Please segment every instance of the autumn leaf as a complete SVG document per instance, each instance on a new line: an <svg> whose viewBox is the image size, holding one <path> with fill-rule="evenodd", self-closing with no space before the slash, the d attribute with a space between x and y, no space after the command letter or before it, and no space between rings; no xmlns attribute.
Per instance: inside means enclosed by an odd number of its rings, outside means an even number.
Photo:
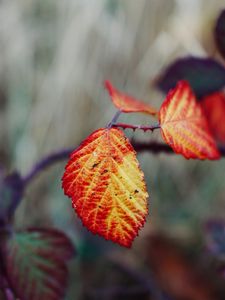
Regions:
<svg viewBox="0 0 225 300"><path fill-rule="evenodd" d="M157 110L152 107L148 104L147 104L140 100L138 100L117 90L110 82L111 81L105 81L105 86L107 89L115 106L120 110L126 113L133 112L141 112L146 113L151 115L155 115L157 114Z"/></svg>
<svg viewBox="0 0 225 300"><path fill-rule="evenodd" d="M225 124L224 120L225 112L225 97L224 93L220 92L217 92L203 98L201 102L202 107L207 119L212 133L216 140L220 143L225 143Z"/></svg>
<svg viewBox="0 0 225 300"><path fill-rule="evenodd" d="M92 232L123 246L130 247L133 240L144 223L147 212L147 203L146 199L148 195L142 172L139 167L135 152L132 146L121 130L114 128L101 128L93 133L72 153L64 174L62 180L65 194L72 198L72 202L75 210L85 226Z"/></svg>
<svg viewBox="0 0 225 300"><path fill-rule="evenodd" d="M18 299L25 300L32 300L36 299L49 300L61 300L65 292L68 272L66 265L66 261L71 258L74 252L74 249L69 239L60 231L53 229L28 229L30 230L15 233L10 236L6 241L4 249L4 260L8 278L11 286Z"/></svg>
<svg viewBox="0 0 225 300"><path fill-rule="evenodd" d="M159 120L161 128L161 133L165 142L173 148L174 152L181 154L186 158L209 159L218 159L220 155L217 149L214 139L209 130L208 124L200 105L198 104L194 95L189 85L186 81L180 81L175 88L169 92L159 111Z"/></svg>

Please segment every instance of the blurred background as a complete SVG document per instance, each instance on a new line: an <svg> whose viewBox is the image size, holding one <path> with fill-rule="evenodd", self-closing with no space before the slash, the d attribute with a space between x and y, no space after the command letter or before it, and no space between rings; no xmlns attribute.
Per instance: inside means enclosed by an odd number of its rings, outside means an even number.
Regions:
<svg viewBox="0 0 225 300"><path fill-rule="evenodd" d="M109 79L117 88L159 108L165 96L152 85L155 79L167 65L177 58L190 54L202 57L216 55L213 33L216 18L225 5L224 0L31 0L0 0L0 164L9 172L16 169L25 176L38 160L52 152L69 147L77 147L82 140L94 130L107 124L116 111L103 87L104 80ZM70 282L66 299L214 299L200 293L198 284L198 294L183 298L172 293L165 283L168 279L166 274L174 280L171 285L187 291L188 273L195 274L196 262L191 269L185 258L202 257L204 262L197 260L200 265L210 269L212 263L205 251L205 223L210 219L220 219L224 217L225 203L224 171L225 164L223 159L217 162L188 161L180 156L160 154L142 153L139 158L145 177L150 195L149 204L149 216L145 225L136 239L131 249L124 249L89 233L82 226L71 206L71 201L62 194L61 179L66 161L63 161L44 172L30 185L23 200L16 213L15 222L17 228L24 228L28 226L52 226L62 229L71 237L78 250L78 256L70 265ZM136 124L145 124L154 123L154 119L137 114L124 115L119 120ZM144 134L127 130L127 135L132 138L148 140L161 140L157 132ZM203 283L203 290L209 289L209 285ZM177 243L186 249L178 249Z"/></svg>

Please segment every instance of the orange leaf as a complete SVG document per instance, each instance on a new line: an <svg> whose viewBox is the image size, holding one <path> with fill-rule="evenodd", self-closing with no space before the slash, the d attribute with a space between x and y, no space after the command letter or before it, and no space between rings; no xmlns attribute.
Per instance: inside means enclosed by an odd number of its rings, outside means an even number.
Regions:
<svg viewBox="0 0 225 300"><path fill-rule="evenodd" d="M105 81L105 86L107 89L112 99L112 101L117 108L122 111L126 113L133 112L141 112L153 115L157 115L157 110L140 100L138 100L128 95L122 93L115 88L113 86L110 82L111 81Z"/></svg>
<svg viewBox="0 0 225 300"><path fill-rule="evenodd" d="M203 98L201 102L202 107L208 121L211 130L216 140L221 143L225 143L225 124L224 120L225 112L225 97L224 93L220 92L217 92Z"/></svg>
<svg viewBox="0 0 225 300"><path fill-rule="evenodd" d="M173 148L174 152L181 154L186 158L211 159L217 159L221 156L218 151L214 140L209 130L208 124L200 105L198 104L189 84L185 81L180 81L174 89L169 92L166 99L162 105L159 112L159 120L161 127L161 132L165 142Z"/></svg>
<svg viewBox="0 0 225 300"><path fill-rule="evenodd" d="M118 243L123 246L130 247L133 240L144 223L147 212L147 203L146 199L148 195L144 179L143 172L139 169L139 165L136 158L136 154L132 146L121 130L114 128L103 128L94 132L73 152L67 165L62 180L65 194L72 198L72 202L75 210L85 226L94 233L102 236L106 239Z"/></svg>

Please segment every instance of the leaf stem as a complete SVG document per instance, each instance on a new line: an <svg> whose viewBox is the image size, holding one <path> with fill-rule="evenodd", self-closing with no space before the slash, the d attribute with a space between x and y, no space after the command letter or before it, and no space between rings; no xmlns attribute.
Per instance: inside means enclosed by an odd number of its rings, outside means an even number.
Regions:
<svg viewBox="0 0 225 300"><path fill-rule="evenodd" d="M112 124L113 127L119 127L125 129L130 129L135 130L137 129L145 131L143 132L150 130L153 132L155 129L159 129L160 127L160 125L158 123L154 125L150 126L140 125L127 124L123 123L115 123L117 124Z"/></svg>
<svg viewBox="0 0 225 300"><path fill-rule="evenodd" d="M118 119L122 112L121 110L118 110L115 114L112 119L107 125L107 127L108 129L115 125Z"/></svg>

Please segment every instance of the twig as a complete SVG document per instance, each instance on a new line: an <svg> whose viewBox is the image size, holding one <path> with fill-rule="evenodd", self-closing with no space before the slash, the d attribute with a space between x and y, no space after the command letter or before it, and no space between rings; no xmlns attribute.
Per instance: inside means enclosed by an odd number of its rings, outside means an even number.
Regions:
<svg viewBox="0 0 225 300"><path fill-rule="evenodd" d="M115 125L117 121L122 112L121 110L118 110L113 117L111 121L107 124L107 128L112 128L110 127L114 126L114 123Z"/></svg>
<svg viewBox="0 0 225 300"><path fill-rule="evenodd" d="M135 140L131 140L131 142L134 148L137 152L142 152L147 151L156 154L163 153L172 154L176 154L171 147L166 144L155 142L142 142ZM221 157L225 157L225 146L218 146L218 149L221 155Z"/></svg>
<svg viewBox="0 0 225 300"><path fill-rule="evenodd" d="M112 127L119 127L125 129L131 129L135 131L136 129L145 131L151 130L152 132L156 129L160 128L160 125L158 124L150 126L139 125L135 125L122 123L115 123L117 124L112 124Z"/></svg>
<svg viewBox="0 0 225 300"><path fill-rule="evenodd" d="M123 285L107 287L103 287L96 289L90 289L88 294L89 294L96 299L113 299L117 297L126 296L136 296L146 294L150 294L154 299L161 300L165 300L165 296L162 292L160 288L155 281L153 275L149 272L145 274L145 273L133 269L124 263L120 262L112 261L119 270L125 274L130 276L134 280L136 284L132 286L125 286Z"/></svg>
<svg viewBox="0 0 225 300"><path fill-rule="evenodd" d="M38 162L23 179L24 186L26 186L37 176L40 172L54 164L63 160L67 159L74 149L70 148L62 150L59 151L49 155Z"/></svg>
<svg viewBox="0 0 225 300"><path fill-rule="evenodd" d="M101 288L97 289L99 288L92 289L94 288L89 288L88 295L95 299L116 299L116 297L126 296L139 296L143 294L148 294L149 292L149 288L145 286L140 285L137 285L129 287L125 286L116 286Z"/></svg>
<svg viewBox="0 0 225 300"><path fill-rule="evenodd" d="M7 300L15 300L14 294L12 289L11 289L10 285L8 281L8 277L5 270L5 265L4 267L5 262L2 251L2 248L0 251L0 289L4 295L4 299Z"/></svg>
<svg viewBox="0 0 225 300"><path fill-rule="evenodd" d="M139 152L150 152L155 154L164 153L171 154L175 154L172 148L169 146L165 144L157 142L143 142L135 140L131 140L131 143L136 151Z"/></svg>
<svg viewBox="0 0 225 300"><path fill-rule="evenodd" d="M25 188L40 172L56 163L66 159L68 159L69 155L74 151L74 148L69 148L67 149L61 150L50 155L46 157L39 161L23 179L24 184ZM167 145L162 143L156 142L142 142L135 140L131 140L131 142L134 148L137 152L143 152L145 151L150 152L155 154L164 153L171 154L175 154L170 146ZM221 154L221 156L225 156L225 147L219 147L219 150ZM120 123L116 124L120 126ZM146 130L150 130L152 129L148 129Z"/></svg>

